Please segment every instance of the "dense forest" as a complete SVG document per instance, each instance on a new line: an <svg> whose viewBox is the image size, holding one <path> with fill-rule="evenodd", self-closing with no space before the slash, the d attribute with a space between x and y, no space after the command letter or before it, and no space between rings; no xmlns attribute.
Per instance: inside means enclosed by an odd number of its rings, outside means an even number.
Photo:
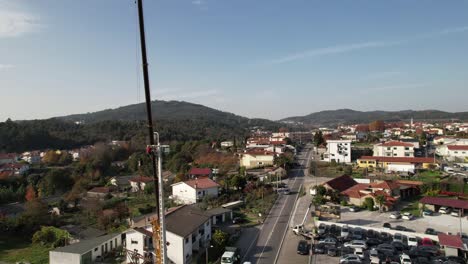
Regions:
<svg viewBox="0 0 468 264"><path fill-rule="evenodd" d="M29 150L52 149L70 149L102 141L117 140L135 141L144 147L147 134L144 104L138 104L121 108L88 114L40 120L22 121L12 121L0 122L0 152L19 152ZM155 116L155 131L159 131L162 142L198 140L242 140L248 133L250 128L258 126L271 130L277 130L282 124L262 119L250 119L198 105L184 102L169 102L155 101L153 104ZM76 125L75 121L85 121Z"/></svg>

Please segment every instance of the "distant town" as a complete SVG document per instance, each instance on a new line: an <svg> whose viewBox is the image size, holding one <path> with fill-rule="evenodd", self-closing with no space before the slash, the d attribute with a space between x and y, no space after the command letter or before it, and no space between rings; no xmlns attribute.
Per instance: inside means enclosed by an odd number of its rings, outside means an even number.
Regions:
<svg viewBox="0 0 468 264"><path fill-rule="evenodd" d="M466 230L468 226L468 122L386 122L377 120L364 124L341 125L307 130L282 128L277 131L268 131L261 127L251 127L248 138L213 141L192 141L168 143L162 147L162 170L164 197L167 258L170 263L338 263L391 263L421 263L420 258L466 263L468 238ZM130 141L113 140L71 149L33 149L19 153L0 153L0 225L2 238L10 241L0 257L0 263L40 263L63 264L98 263L153 263L155 247L153 243L155 212L153 169L149 154L140 146L136 146Z"/></svg>

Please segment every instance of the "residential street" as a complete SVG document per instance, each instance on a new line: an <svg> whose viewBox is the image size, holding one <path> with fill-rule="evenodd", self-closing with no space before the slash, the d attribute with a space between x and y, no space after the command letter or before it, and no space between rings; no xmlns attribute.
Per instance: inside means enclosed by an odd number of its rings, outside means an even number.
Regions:
<svg viewBox="0 0 468 264"><path fill-rule="evenodd" d="M258 235L255 239L252 239L246 250L243 250L245 253L242 261L249 261L253 263L263 263L267 264L275 263L278 259L280 250L285 233L289 228L288 223L294 209L295 202L298 196L299 187L303 184L305 174L307 169L306 166L311 154L311 146L307 145L305 149L297 155L298 161L301 166L301 169L296 169L291 171L287 183L291 191L291 195L281 195L277 200L273 206L263 225L260 228ZM245 244L241 245L241 247L245 248Z"/></svg>

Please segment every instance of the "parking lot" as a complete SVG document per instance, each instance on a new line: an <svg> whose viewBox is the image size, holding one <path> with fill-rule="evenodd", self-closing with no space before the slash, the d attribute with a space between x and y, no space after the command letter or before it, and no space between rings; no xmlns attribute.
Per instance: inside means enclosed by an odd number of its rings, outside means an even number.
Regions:
<svg viewBox="0 0 468 264"><path fill-rule="evenodd" d="M393 235L385 231L378 232L359 227L341 227L335 224L322 222L319 226L319 234L314 240L313 250L314 254L313 263L402 263L406 264L437 263L457 263L466 264L466 259L451 256L445 257L437 242L427 238L418 238L411 236L393 232Z"/></svg>
<svg viewBox="0 0 468 264"><path fill-rule="evenodd" d="M459 218L454 216L436 213L432 216L418 217L412 220L392 219L390 217L391 212L380 213L377 211L369 211L365 210L357 212L350 212L348 207L341 207L341 219L337 222L357 225L375 227L382 227L384 223L389 223L393 226L400 225L419 233L424 233L427 228L432 228L440 232L456 234L462 230L462 232L468 233L468 221L466 217Z"/></svg>

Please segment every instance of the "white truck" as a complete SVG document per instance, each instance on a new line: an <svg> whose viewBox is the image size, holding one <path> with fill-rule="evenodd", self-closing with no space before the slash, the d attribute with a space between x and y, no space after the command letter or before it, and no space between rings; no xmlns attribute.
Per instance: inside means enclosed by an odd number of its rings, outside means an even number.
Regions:
<svg viewBox="0 0 468 264"><path fill-rule="evenodd" d="M293 233L296 235L300 235L304 237L306 239L313 239L314 237L313 232L311 231L306 230L304 227L304 225L300 224L302 225L297 225L293 227Z"/></svg>
<svg viewBox="0 0 468 264"><path fill-rule="evenodd" d="M235 247L226 247L224 252L221 258L221 264L234 264L239 263L241 258L240 257L239 249Z"/></svg>

